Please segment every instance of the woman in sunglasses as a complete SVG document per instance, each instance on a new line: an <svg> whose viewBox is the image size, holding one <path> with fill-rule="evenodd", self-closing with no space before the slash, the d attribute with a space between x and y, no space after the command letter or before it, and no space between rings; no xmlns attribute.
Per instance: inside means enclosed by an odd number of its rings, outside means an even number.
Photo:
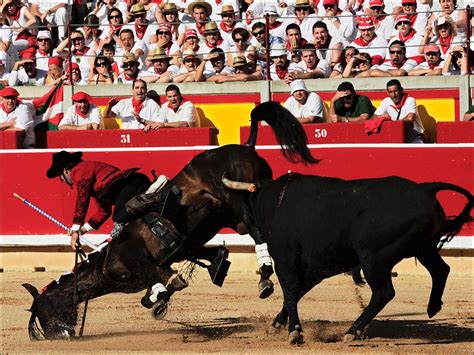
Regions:
<svg viewBox="0 0 474 355"><path fill-rule="evenodd" d="M244 28L237 28L232 31L232 44L227 55L228 65L232 66L235 57L242 57L246 58L247 62L255 60L255 47L250 44L250 33Z"/></svg>
<svg viewBox="0 0 474 355"><path fill-rule="evenodd" d="M162 23L157 26L156 35L152 41L155 42L148 46L148 52L151 53L156 49L159 48L163 48L166 54L172 57L172 63L178 65L179 65L179 57L181 56L180 47L173 39L170 25L166 23ZM147 65L151 67L151 63L147 57Z"/></svg>
<svg viewBox="0 0 474 355"><path fill-rule="evenodd" d="M91 77L89 79L89 85L93 85L112 84L115 82L115 74L112 67L110 60L106 57L102 56L95 57L95 59Z"/></svg>
<svg viewBox="0 0 474 355"><path fill-rule="evenodd" d="M175 3L169 2L166 3L162 2L159 6L159 8L156 14L157 20L160 23L164 23L170 26L173 41L177 43L180 47L184 41L184 34L186 30L186 25L182 23L179 17L179 12L181 9L177 7Z"/></svg>

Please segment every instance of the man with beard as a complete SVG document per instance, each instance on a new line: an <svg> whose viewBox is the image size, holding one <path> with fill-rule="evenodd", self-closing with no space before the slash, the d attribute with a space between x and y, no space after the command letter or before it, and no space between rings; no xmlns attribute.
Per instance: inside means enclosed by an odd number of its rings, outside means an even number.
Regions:
<svg viewBox="0 0 474 355"><path fill-rule="evenodd" d="M30 47L20 53L21 60L17 61L14 65L9 77L8 83L10 87L11 86L24 85L22 86L31 85L39 85L38 81L46 76L47 72L43 70L36 68L36 52L35 48Z"/></svg>
<svg viewBox="0 0 474 355"><path fill-rule="evenodd" d="M375 26L372 19L369 17L361 17L358 22L358 28L361 35L354 40L350 45L356 48L362 53L366 53L370 54L373 64L381 64L385 58L385 54L387 46L387 41L381 37L377 36L375 32Z"/></svg>
<svg viewBox="0 0 474 355"><path fill-rule="evenodd" d="M22 148L34 148L35 141L34 122L31 111L27 105L18 100L19 95L18 91L13 88L8 87L0 90L0 97L2 97L2 104L0 108L0 131L20 131L24 133L22 140Z"/></svg>
<svg viewBox="0 0 474 355"><path fill-rule="evenodd" d="M350 82L342 82L338 87L336 93L331 100L331 104L329 110L329 122L358 122L368 120L373 114L375 110L370 100L367 96L359 95L356 92L353 86Z"/></svg>
<svg viewBox="0 0 474 355"><path fill-rule="evenodd" d="M311 123L319 123L323 122L324 110L324 105L320 96L315 93L310 93L306 87L303 80L298 79L291 82L290 86L291 92L291 96L285 101L284 105L302 124Z"/></svg>
<svg viewBox="0 0 474 355"><path fill-rule="evenodd" d="M383 116L388 116L393 121L407 121L411 123L412 127L410 137L410 143L424 143L426 139L424 132L425 130L421 121L416 111L416 100L412 97L405 93L400 81L396 79L392 79L386 84L388 97L383 100L375 112L373 118L377 118Z"/></svg>
<svg viewBox="0 0 474 355"><path fill-rule="evenodd" d="M424 47L424 55L425 61L421 63L411 71L409 72L408 76L426 76L441 75L444 64L444 61L441 57L441 53L439 47L435 44L429 44Z"/></svg>
<svg viewBox="0 0 474 355"><path fill-rule="evenodd" d="M122 64L123 74L119 77L119 81L126 84L132 83L141 77L141 73L139 68L140 64L136 56L132 53L126 53L122 59Z"/></svg>
<svg viewBox="0 0 474 355"><path fill-rule="evenodd" d="M164 128L191 127L195 127L197 114L194 105L183 97L178 86L171 84L165 89L167 101L161 108L159 113L158 122L153 123L152 127L153 129Z"/></svg>
<svg viewBox="0 0 474 355"><path fill-rule="evenodd" d="M77 92L72 96L73 106L69 107L58 126L58 130L86 130L99 129L101 117L100 110L97 106L91 103L92 97L86 93L82 92Z"/></svg>
<svg viewBox="0 0 474 355"><path fill-rule="evenodd" d="M383 64L373 66L373 68L362 74L361 73L361 77L378 77L401 76L407 76L410 71L417 65L416 61L406 58L406 49L404 43L401 41L397 40L393 41L389 47L390 60L386 60Z"/></svg>
<svg viewBox="0 0 474 355"><path fill-rule="evenodd" d="M173 77L179 74L179 69L176 65L170 64L171 56L166 54L165 48L157 47L152 54L148 59L152 64L150 68L146 71L142 73L142 79L148 83L166 83L172 81Z"/></svg>
<svg viewBox="0 0 474 355"><path fill-rule="evenodd" d="M157 120L159 113L159 105L153 100L147 97L147 83L143 80L139 79L134 81L132 87L132 97L130 98L120 100L116 98L111 99L108 104L104 113L104 117L109 117L113 118L118 117L122 120L122 129L143 129L144 131L148 131L153 128L152 125Z"/></svg>

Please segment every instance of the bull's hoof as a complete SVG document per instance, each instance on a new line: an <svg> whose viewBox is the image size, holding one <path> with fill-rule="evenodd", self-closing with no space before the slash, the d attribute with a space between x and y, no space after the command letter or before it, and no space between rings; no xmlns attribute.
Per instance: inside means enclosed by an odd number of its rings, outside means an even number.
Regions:
<svg viewBox="0 0 474 355"><path fill-rule="evenodd" d="M431 318L435 316L442 308L442 301L441 303L435 306L429 306L427 310L427 311L429 318Z"/></svg>
<svg viewBox="0 0 474 355"><path fill-rule="evenodd" d="M356 336L357 335L348 333L346 334L345 334L343 338L343 342L351 342L356 340Z"/></svg>
<svg viewBox="0 0 474 355"><path fill-rule="evenodd" d="M262 299L264 299L270 296L274 291L274 286L272 281L270 280L264 280L260 281L258 286L259 290L259 297Z"/></svg>
<svg viewBox="0 0 474 355"><path fill-rule="evenodd" d="M292 345L296 345L303 344L304 342L304 338L302 334L299 330L295 330L289 333L289 337L288 339L290 344Z"/></svg>
<svg viewBox="0 0 474 355"><path fill-rule="evenodd" d="M160 300L153 305L151 313L153 318L156 320L161 320L166 316L168 309L168 302L164 301L165 300Z"/></svg>

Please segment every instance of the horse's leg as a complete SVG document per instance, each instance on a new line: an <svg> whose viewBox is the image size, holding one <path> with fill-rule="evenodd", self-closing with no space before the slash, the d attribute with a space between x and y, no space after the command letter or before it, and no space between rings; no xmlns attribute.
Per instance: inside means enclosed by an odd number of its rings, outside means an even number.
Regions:
<svg viewBox="0 0 474 355"><path fill-rule="evenodd" d="M442 297L448 276L451 268L445 263L439 254L438 250L434 246L419 252L416 256L420 262L430 273L432 280L432 288L429 302L427 310L428 316L431 318L441 310L443 302L442 301Z"/></svg>
<svg viewBox="0 0 474 355"><path fill-rule="evenodd" d="M263 235L257 227L256 221L253 216L252 209L247 197L236 193L230 195L231 200L230 206L231 205L238 218L245 224L248 232L255 242L256 246L255 248L260 272L259 291L259 297L263 299L268 297L273 293L274 289L273 282L269 279L273 272L272 260L268 251L268 247Z"/></svg>

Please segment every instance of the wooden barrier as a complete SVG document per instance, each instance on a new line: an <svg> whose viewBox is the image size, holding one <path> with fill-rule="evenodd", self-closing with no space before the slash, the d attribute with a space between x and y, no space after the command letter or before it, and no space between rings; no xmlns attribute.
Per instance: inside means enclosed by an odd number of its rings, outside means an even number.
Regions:
<svg viewBox="0 0 474 355"><path fill-rule="evenodd" d="M23 132L19 131L0 131L0 149L18 149L22 148L22 138Z"/></svg>
<svg viewBox="0 0 474 355"><path fill-rule="evenodd" d="M469 121L465 122L437 122L437 143L474 143L474 121Z"/></svg>
<svg viewBox="0 0 474 355"><path fill-rule="evenodd" d="M408 132L409 126L402 121L394 121L392 122L384 122L381 127L380 132L368 134L365 131L365 122L349 123L327 123L307 124L303 125L307 135L309 144L334 144L357 143L408 143ZM278 144L272 129L268 126L262 125L259 129L257 143L259 145L274 145ZM250 130L249 126L241 127L241 143L245 143L249 136Z"/></svg>
<svg viewBox="0 0 474 355"><path fill-rule="evenodd" d="M145 132L141 130L110 129L106 130L72 130L48 131L47 136L47 148L107 148L118 147L122 148L137 147L165 147L188 146L202 146L215 145L217 142L216 136L218 131L214 128L205 127L207 128L182 128L162 129Z"/></svg>

